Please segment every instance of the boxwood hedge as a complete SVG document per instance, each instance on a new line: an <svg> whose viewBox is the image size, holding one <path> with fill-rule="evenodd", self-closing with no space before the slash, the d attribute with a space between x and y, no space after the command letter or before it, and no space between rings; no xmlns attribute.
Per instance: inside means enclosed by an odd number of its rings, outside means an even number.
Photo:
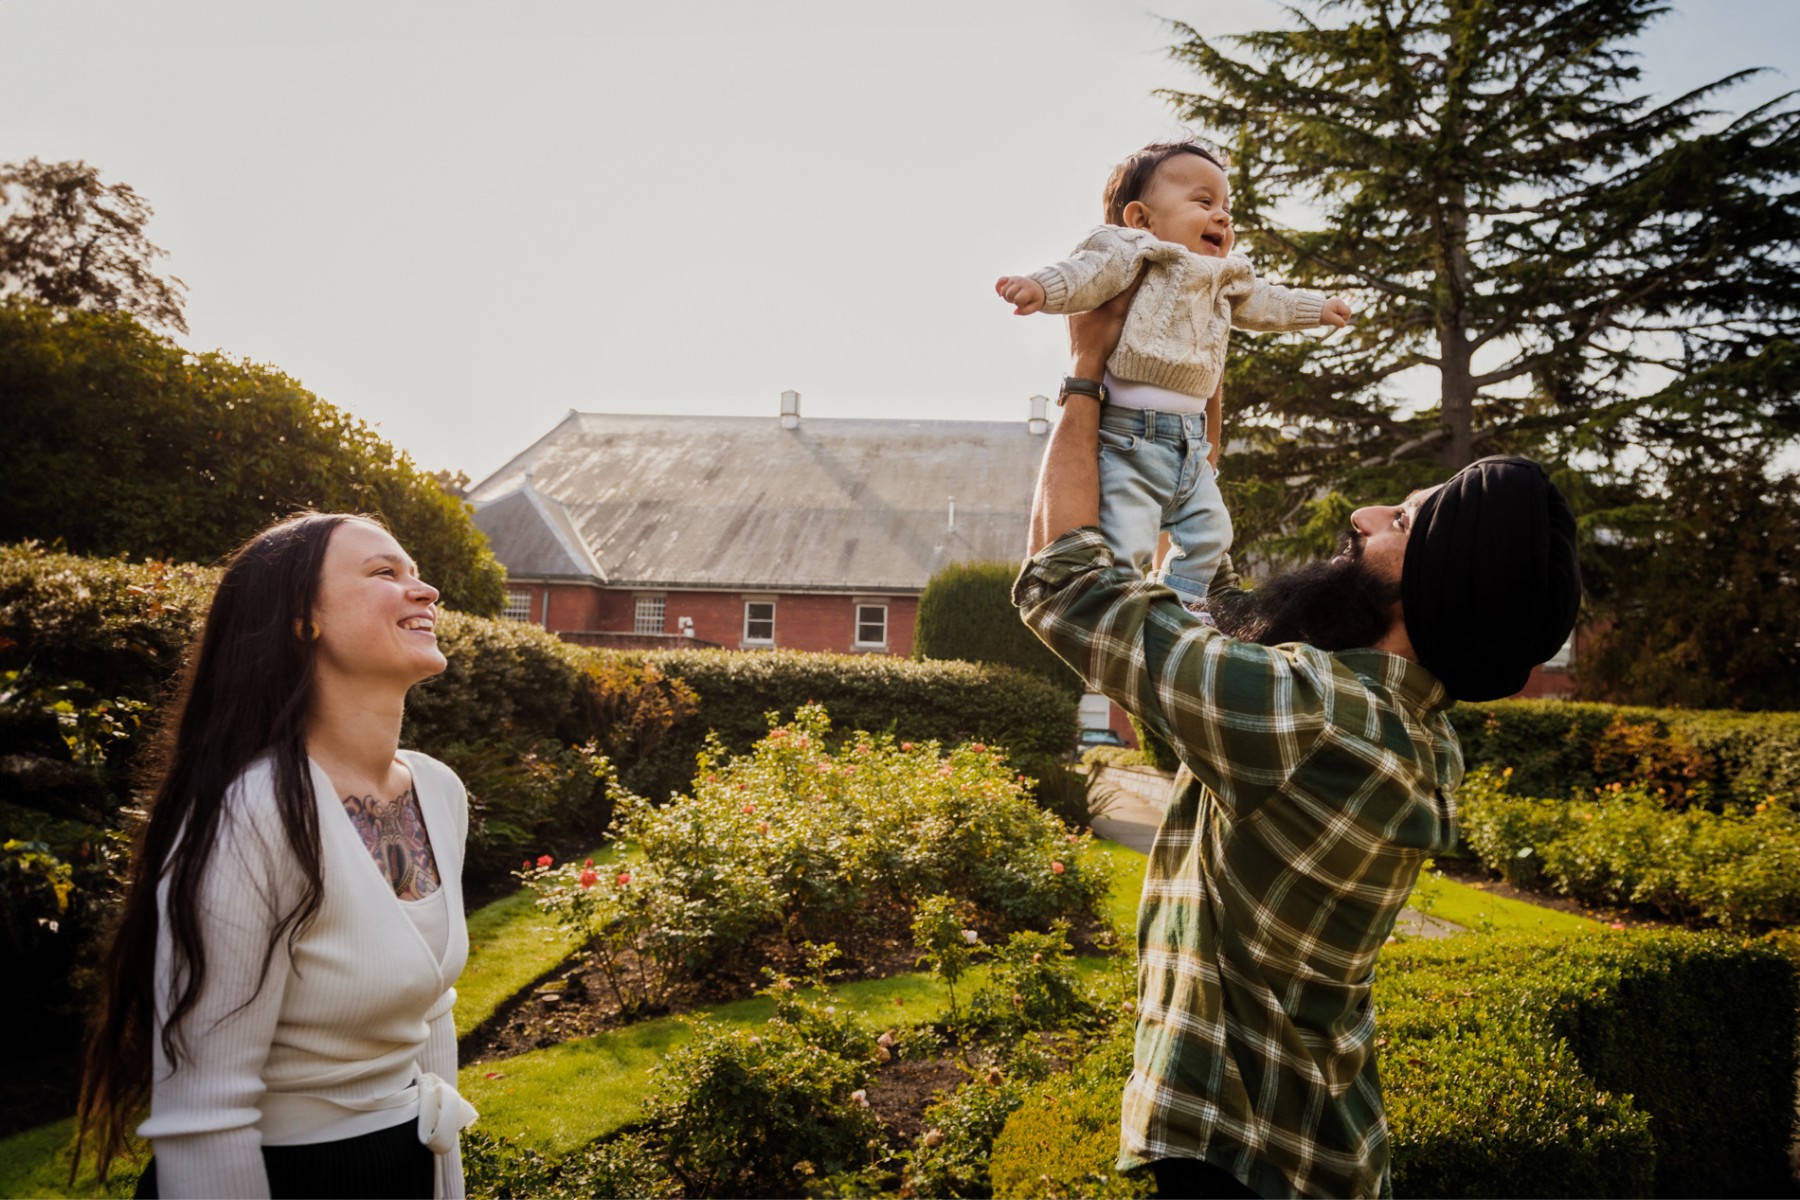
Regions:
<svg viewBox="0 0 1800 1200"><path fill-rule="evenodd" d="M808 702L823 705L838 731L858 730L950 745L973 740L1000 748L1022 769L1034 771L1067 753L1076 736L1075 696L1034 674L1016 668L951 661L916 661L876 655L852 656L791 651L739 652L697 649L630 653L625 660L655 665L661 672L684 680L699 697L699 713L673 733L638 766L652 797L687 786L695 757L711 729L732 752L743 752L768 732L767 712L777 711L786 719Z"/></svg>
<svg viewBox="0 0 1800 1200"><path fill-rule="evenodd" d="M1626 707L1594 703L1514 701L1454 705L1449 716L1462 742L1468 767L1512 768L1511 790L1517 794L1561 797L1615 783L1641 783L1678 803L1697 802L1713 808L1750 808L1771 798L1800 797L1800 712L1755 713Z"/></svg>
<svg viewBox="0 0 1800 1200"><path fill-rule="evenodd" d="M1388 948L1376 984L1378 1054L1390 1130L1396 1196L1588 1195L1592 1196L1786 1194L1795 1107L1795 969L1767 943L1660 932L1557 940L1521 934L1411 942ZM1127 1193L1132 1183L1112 1171L1120 1090L1129 1071L1128 1031L1077 1069L1037 1090L1013 1117L993 1146L992 1173L996 1195L1107 1195Z"/></svg>

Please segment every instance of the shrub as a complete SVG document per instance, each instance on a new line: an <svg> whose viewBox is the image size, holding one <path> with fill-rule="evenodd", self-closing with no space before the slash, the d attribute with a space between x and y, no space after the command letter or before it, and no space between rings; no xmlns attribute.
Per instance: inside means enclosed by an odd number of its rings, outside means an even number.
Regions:
<svg viewBox="0 0 1800 1200"><path fill-rule="evenodd" d="M922 1118L928 1130L907 1156L904 1194L932 1197L985 1197L991 1195L990 1157L995 1138L1019 1107L1025 1090L1022 1082L1001 1076L993 1083L988 1076L959 1085L952 1096L927 1108Z"/></svg>
<svg viewBox="0 0 1800 1200"><path fill-rule="evenodd" d="M1552 797L1586 793L1615 782L1661 788L1670 804L1749 809L1772 798L1788 804L1800 795L1800 713L1750 713L1637 708L1538 700L1455 705L1449 714L1462 742L1468 767L1512 768L1509 790L1517 794Z"/></svg>
<svg viewBox="0 0 1800 1200"><path fill-rule="evenodd" d="M280 371L214 353L193 355L122 314L94 314L12 301L0 304L0 395L6 396L8 435L0 445L0 473L8 482L7 504L0 511L0 540L54 539L80 553L215 561L257 530L300 508L380 513L454 608L492 615L504 604L504 573L472 519L472 511L362 422L321 400Z"/></svg>
<svg viewBox="0 0 1800 1200"><path fill-rule="evenodd" d="M1164 738L1134 714L1126 714L1139 743L1140 751L1156 769L1167 772L1177 772L1182 764L1174 750Z"/></svg>
<svg viewBox="0 0 1800 1200"><path fill-rule="evenodd" d="M1011 598L1012 585L1021 568L1014 562L967 562L950 564L933 575L920 595L915 624L913 656L918 659L955 660L1012 667L1040 676L1062 690L1079 696L1084 686L1079 675L1052 652L1027 628Z"/></svg>
<svg viewBox="0 0 1800 1200"><path fill-rule="evenodd" d="M1079 1062L1067 1076L1055 1078L1029 1092L993 1140L990 1162L992 1195L1006 1197L1058 1197L1135 1198L1151 1194L1152 1182L1143 1171L1122 1175L1114 1166L1119 1150L1121 1092L1132 1067L1132 1022L1120 1021L1110 1036Z"/></svg>
<svg viewBox="0 0 1800 1200"><path fill-rule="evenodd" d="M612 817L612 790L616 780L610 761L599 753L595 741L574 747L552 739L487 739L476 742L432 746L431 751L455 772L467 788L470 822L464 874L478 883L502 878L527 852L549 845L594 845L600 840Z"/></svg>
<svg viewBox="0 0 1800 1200"><path fill-rule="evenodd" d="M855 656L787 651L683 650L622 654L624 661L655 666L663 675L682 679L698 697L699 713L674 731L638 764L636 790L656 798L687 787L709 730L729 752L742 752L768 732L767 712L790 713L815 702L831 712L839 728L891 734L897 739L945 744L978 741L1001 748L1028 773L1066 754L1076 735L1076 697L1034 676L1008 668L956 662L919 662L874 655Z"/></svg>
<svg viewBox="0 0 1800 1200"><path fill-rule="evenodd" d="M879 1147L879 1126L863 1093L874 1064L875 1039L824 1000L803 1000L785 980L767 992L777 1000L777 1015L755 1032L720 1028L702 1019L694 1022L694 1039L671 1053L657 1069L655 1088L646 1103L646 1126L668 1168L689 1196L790 1196L800 1194L813 1177L835 1175L869 1165Z"/></svg>
<svg viewBox="0 0 1800 1200"><path fill-rule="evenodd" d="M1636 906L1675 920L1715 922L1731 930L1800 923L1800 818L1792 810L1761 804L1751 814L1709 812L1700 808L1674 812L1641 785L1627 788L1615 783L1584 800L1544 800L1509 796L1498 786L1505 780L1481 769L1467 777L1459 795L1463 836L1485 864L1521 886L1546 886L1590 904Z"/></svg>
<svg viewBox="0 0 1800 1200"><path fill-rule="evenodd" d="M1027 787L997 751L977 742L950 750L856 733L832 750L831 723L820 706L804 706L790 725L775 725L749 753L732 757L716 742L701 756L693 793L657 806L623 795L614 828L619 844L641 852L629 871L586 879L572 867L526 874L565 925L653 960L657 970L644 985L658 987L668 978L688 976L744 951L758 935L817 940L849 923L899 932L915 903L940 892L969 905L988 928L1046 927L1056 918L1097 912L1107 884L1089 844L1031 802ZM628 1004L654 1003L652 996L627 994Z"/></svg>
<svg viewBox="0 0 1800 1200"><path fill-rule="evenodd" d="M1793 1004L1800 994L1793 965L1770 945L1683 934L1624 934L1560 940L1517 934L1407 942L1388 948L1375 987L1379 1066L1387 1108L1395 1195L1641 1195L1752 1194L1785 1186L1794 1101ZM1129 1042L1121 1037L1062 1078L1033 1092L993 1146L995 1195L1098 1193L1116 1155L1118 1098L1130 1069Z"/></svg>
<svg viewBox="0 0 1800 1200"><path fill-rule="evenodd" d="M554 1161L531 1147L487 1134L477 1126L461 1134L461 1148L466 1194L490 1200L585 1200L590 1197L609 1196L644 1198L678 1197L681 1193L645 1136L629 1131L594 1142Z"/></svg>

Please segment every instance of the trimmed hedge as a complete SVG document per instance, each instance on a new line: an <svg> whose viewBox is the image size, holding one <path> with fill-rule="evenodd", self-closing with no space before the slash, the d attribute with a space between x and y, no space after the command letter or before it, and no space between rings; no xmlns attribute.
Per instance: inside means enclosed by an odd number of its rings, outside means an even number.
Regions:
<svg viewBox="0 0 1800 1200"><path fill-rule="evenodd" d="M1752 713L1625 707L1602 704L1535 700L1454 705L1450 713L1470 768L1485 765L1513 770L1510 790L1525 795L1566 796L1615 783L1642 783L1678 804L1749 808L1772 797L1793 802L1800 794L1800 712Z"/></svg>
<svg viewBox="0 0 1800 1200"><path fill-rule="evenodd" d="M1459 792L1461 834L1483 864L1517 886L1551 889L1589 904L1635 906L1681 922L1713 922L1728 929L1752 929L1800 923L1800 815L1785 807L1760 802L1751 813L1671 809L1664 798L1640 786L1603 788L1584 800L1531 799L1508 794L1501 776L1485 767L1469 775Z"/></svg>
<svg viewBox="0 0 1800 1200"><path fill-rule="evenodd" d="M1057 656L1025 625L1011 598L1012 586L1021 569L1017 561L951 563L933 575L920 595L915 622L913 658L924 660L956 660L1009 666L1039 675L1060 687L1079 695L1085 688L1080 676Z"/></svg>
<svg viewBox="0 0 1800 1200"><path fill-rule="evenodd" d="M788 718L809 702L823 705L837 731L861 730L922 742L935 740L947 746L978 740L1005 752L1019 769L1037 774L1066 753L1076 736L1076 699L1072 694L1028 672L1002 666L791 651L740 652L698 649L624 653L623 660L656 666L662 673L683 679L699 697L699 714L678 728L624 776L627 784L655 798L686 787L709 729L732 753L743 753L769 732L768 712Z"/></svg>
<svg viewBox="0 0 1800 1200"><path fill-rule="evenodd" d="M1578 1195L1606 1196L1774 1194L1789 1187L1787 1151L1794 1122L1794 1008L1800 993L1794 966L1772 945L1714 936L1658 933L1559 939L1517 934L1407 942L1385 951L1375 989L1379 1062L1390 1130L1394 1191L1399 1196ZM1116 1194L1118 1096L1130 1069L1127 1031L1068 1077L1053 1080L1030 1096L994 1144L992 1174L997 1196Z"/></svg>

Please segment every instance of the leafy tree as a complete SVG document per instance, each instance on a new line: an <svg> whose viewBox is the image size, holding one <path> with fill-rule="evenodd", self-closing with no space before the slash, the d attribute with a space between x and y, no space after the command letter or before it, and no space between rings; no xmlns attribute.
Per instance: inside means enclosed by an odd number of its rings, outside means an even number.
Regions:
<svg viewBox="0 0 1800 1200"><path fill-rule="evenodd" d="M18 295L47 305L131 314L146 322L188 332L183 313L185 285L179 278L158 276L151 264L166 253L148 240L143 231L153 213L150 205L126 184L104 184L97 169L83 162L43 163L33 157L22 163L0 164L0 297Z"/></svg>
<svg viewBox="0 0 1800 1200"><path fill-rule="evenodd" d="M15 299L0 305L0 394L6 397L7 436L0 440L0 541L45 540L82 554L147 556L185 561L213 562L260 527L301 507L374 512L384 517L450 606L481 615L496 615L504 601L504 574L464 504L364 424L322 400L279 371L214 354L192 355L127 316L48 307Z"/></svg>
<svg viewBox="0 0 1800 1200"><path fill-rule="evenodd" d="M1581 690L1597 698L1628 698L1631 702L1703 708L1800 709L1800 474L1772 475L1756 461L1739 459L1693 477L1670 492L1666 519L1615 546L1598 548L1605 569L1589 573L1591 585L1605 601L1609 618L1578 665Z"/></svg>
<svg viewBox="0 0 1800 1200"><path fill-rule="evenodd" d="M1174 51L1204 82L1196 93L1166 93L1176 108L1231 153L1235 218L1265 271L1302 286L1354 296L1360 311L1353 328L1331 340L1271 339L1233 361L1231 438L1246 445L1223 476L1244 544L1286 533L1278 550L1318 549L1329 530L1296 531L1334 489L1361 499L1396 495L1488 453L1525 452L1558 464L1595 525L1643 515L1671 477L1717 457L1765 453L1800 433L1800 357L1792 336L1800 303L1800 213L1791 186L1800 165L1800 114L1786 97L1728 120L1708 106L1751 72L1736 73L1663 104L1644 96L1628 42L1667 7L1658 0L1547 0L1536 5L1469 0L1328 0L1283 28L1212 40L1179 23Z"/></svg>
<svg viewBox="0 0 1800 1200"><path fill-rule="evenodd" d="M1021 620L1011 597L1011 586L1018 572L1017 564L1002 562L966 562L950 564L931 577L920 597L915 624L913 656L919 659L952 659L1009 666L1033 672L1075 693L1083 690L1081 679L1034 636Z"/></svg>

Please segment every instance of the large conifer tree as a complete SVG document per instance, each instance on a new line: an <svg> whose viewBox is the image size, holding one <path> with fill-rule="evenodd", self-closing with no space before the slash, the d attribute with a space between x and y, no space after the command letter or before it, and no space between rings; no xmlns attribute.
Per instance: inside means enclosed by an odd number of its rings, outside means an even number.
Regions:
<svg viewBox="0 0 1800 1200"><path fill-rule="evenodd" d="M1352 299L1360 311L1354 328L1331 339L1244 339L1233 357L1226 436L1250 449L1223 465L1243 542L1309 550L1341 525L1344 498L1385 499L1489 453L1526 452L1552 463L1589 520L1633 538L1653 535L1663 488L1715 457L1767 457L1800 435L1796 170L1800 167L1800 114L1787 97L1732 119L1713 107L1746 71L1660 104L1645 95L1629 42L1666 7L1651 0L1339 0L1293 15L1293 27L1212 40L1181 24L1174 53L1200 75L1199 89L1167 96L1196 128L1231 153L1235 220L1262 273Z"/></svg>

